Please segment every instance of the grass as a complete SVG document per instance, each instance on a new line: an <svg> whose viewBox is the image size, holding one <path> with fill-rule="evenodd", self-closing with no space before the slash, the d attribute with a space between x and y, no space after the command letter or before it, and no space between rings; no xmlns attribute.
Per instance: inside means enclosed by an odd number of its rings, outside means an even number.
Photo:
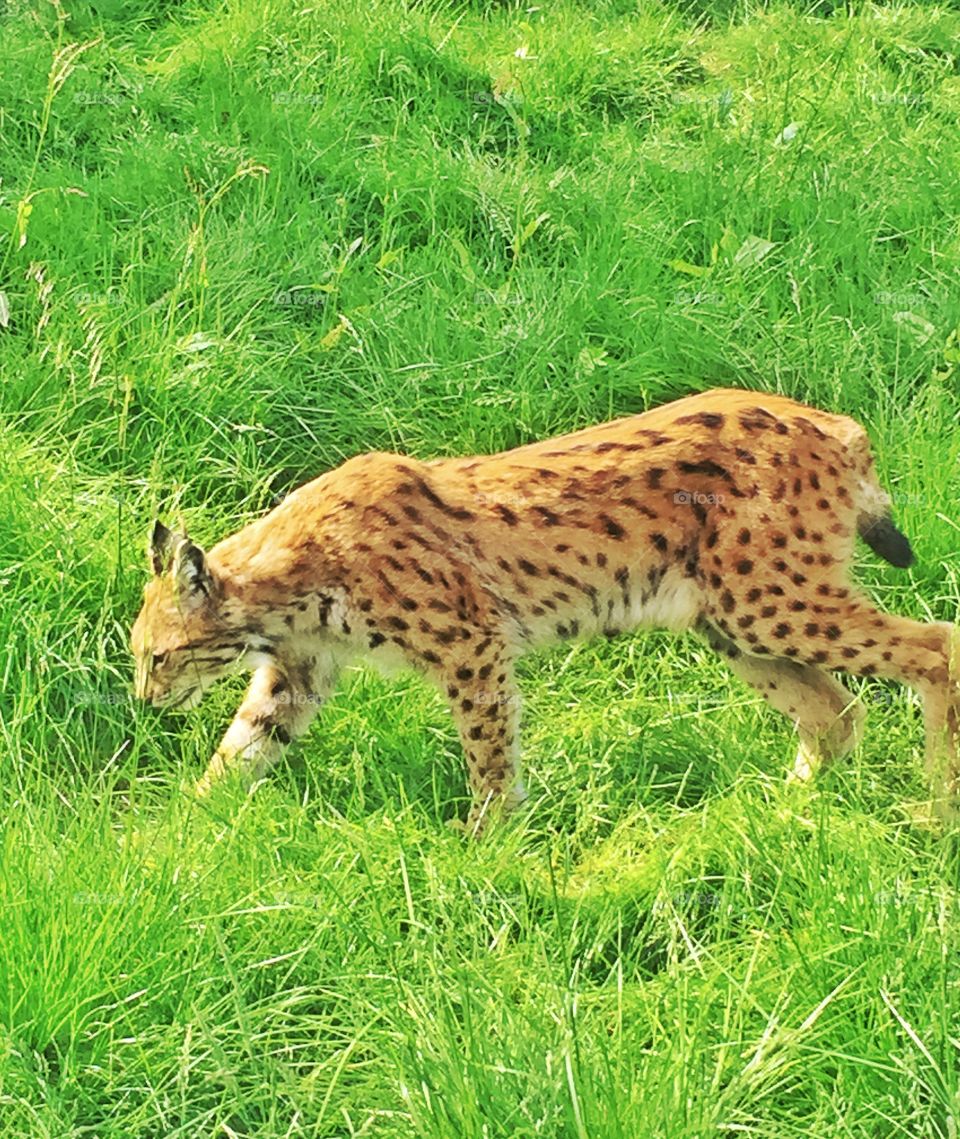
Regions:
<svg viewBox="0 0 960 1139"><path fill-rule="evenodd" d="M181 793L209 756L239 691L228 684L189 718L169 719L131 702L127 637L145 575L144 534L157 511L210 543L254 517L294 485L364 449L400 449L422 457L501 449L721 384L780 391L864 420L919 564L899 573L861 550L860 578L886 608L951 621L958 609L960 156L960 15L951 4L728 0L565 0L540 8L507 3L97 0L83 6L9 0L0 10L0 234L0 732L0 1137L280 1137L694 1139L723 1135L945 1139L958 1135L957 847L913 820L923 790L919 707L905 691L853 681L872 712L865 745L811 789L784 786L791 732L694 640L663 635L557 649L524 663L526 765L534 808L524 820L472 848L442 825L464 807L459 749L441 698L415 680L352 672L290 763L253 795L216 812Z"/></svg>

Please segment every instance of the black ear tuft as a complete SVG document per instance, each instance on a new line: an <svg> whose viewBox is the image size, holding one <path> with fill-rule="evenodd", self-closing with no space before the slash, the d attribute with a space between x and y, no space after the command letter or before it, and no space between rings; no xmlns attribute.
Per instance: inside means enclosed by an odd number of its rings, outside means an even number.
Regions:
<svg viewBox="0 0 960 1139"><path fill-rule="evenodd" d="M154 523L148 544L148 557L154 574L158 576L164 573L170 566L175 546L175 535L157 519Z"/></svg>
<svg viewBox="0 0 960 1139"><path fill-rule="evenodd" d="M214 580L207 566L205 554L200 547L186 538L178 536L175 540L175 546L172 570L177 591L182 604L190 604L212 596L214 589Z"/></svg>

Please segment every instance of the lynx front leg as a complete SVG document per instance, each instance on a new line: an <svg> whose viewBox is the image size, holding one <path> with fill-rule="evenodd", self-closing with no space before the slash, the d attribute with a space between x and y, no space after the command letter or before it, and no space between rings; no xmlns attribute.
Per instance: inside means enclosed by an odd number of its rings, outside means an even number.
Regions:
<svg viewBox="0 0 960 1139"><path fill-rule="evenodd" d="M507 663L466 661L449 675L446 692L466 757L472 804L463 830L472 837L479 837L493 815L506 815L526 798L519 771L519 737L520 699L511 668Z"/></svg>
<svg viewBox="0 0 960 1139"><path fill-rule="evenodd" d="M329 694L334 682L333 673L322 676L310 675L310 684L297 684L277 668L267 665L255 671L244 699L195 790L198 796L205 796L214 784L227 775L236 775L244 786L249 786L262 776L280 757L286 745L305 733L320 706ZM304 680L308 679L305 669Z"/></svg>

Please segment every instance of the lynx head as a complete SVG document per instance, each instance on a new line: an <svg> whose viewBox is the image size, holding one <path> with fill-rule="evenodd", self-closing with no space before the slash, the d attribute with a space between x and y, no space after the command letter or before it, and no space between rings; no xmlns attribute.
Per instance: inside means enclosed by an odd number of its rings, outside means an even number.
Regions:
<svg viewBox="0 0 960 1139"><path fill-rule="evenodd" d="M220 613L222 591L202 549L183 535L174 533L156 521L147 548L153 575L145 588L143 605L131 632L131 646L135 661L135 690L137 697L162 708L186 708L196 706L206 689L235 663L239 654Z"/></svg>

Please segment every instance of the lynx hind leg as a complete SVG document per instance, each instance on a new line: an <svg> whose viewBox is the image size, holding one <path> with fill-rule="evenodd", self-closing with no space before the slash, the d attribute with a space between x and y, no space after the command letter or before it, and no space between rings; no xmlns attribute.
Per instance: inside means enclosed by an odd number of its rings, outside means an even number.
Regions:
<svg viewBox="0 0 960 1139"><path fill-rule="evenodd" d="M855 598L843 610L838 619L839 636L825 644L822 629L814 655L828 668L841 669L857 675L882 677L899 681L912 687L923 698L926 741L926 765L934 813L945 821L956 819L960 800L960 630L948 623L928 623L881 612L861 598Z"/></svg>
<svg viewBox="0 0 960 1139"><path fill-rule="evenodd" d="M937 678L923 690L926 743L926 771L932 795L934 813L946 822L956 821L960 812L960 628L947 623L932 627L942 630L945 642L945 675L941 684Z"/></svg>
<svg viewBox="0 0 960 1139"><path fill-rule="evenodd" d="M770 705L791 719L797 727L799 743L796 759L789 778L806 781L822 766L849 753L860 742L865 714L863 707L845 687L820 668L781 658L754 655L744 651L712 626L705 622L698 627L709 644L726 658L731 669L739 678L759 692Z"/></svg>
<svg viewBox="0 0 960 1139"><path fill-rule="evenodd" d="M951 623L928 623L881 612L863 597L852 593L849 588L820 583L815 604L810 593L786 603L758 603L744 611L735 605L727 618L711 612L711 618L741 654L799 665L817 675L816 690L824 691L823 670L835 670L861 676L878 676L908 684L922 696L925 711L926 764L935 814L946 820L956 820L960 801L960 633ZM810 726L817 731L816 715L810 718ZM832 709L837 712L838 695Z"/></svg>
<svg viewBox="0 0 960 1139"><path fill-rule="evenodd" d="M507 815L526 799L526 794L520 775L519 752L520 696L510 663L491 648L447 666L444 688L460 737L466 759L472 806L462 830L472 837L480 837L492 818Z"/></svg>

